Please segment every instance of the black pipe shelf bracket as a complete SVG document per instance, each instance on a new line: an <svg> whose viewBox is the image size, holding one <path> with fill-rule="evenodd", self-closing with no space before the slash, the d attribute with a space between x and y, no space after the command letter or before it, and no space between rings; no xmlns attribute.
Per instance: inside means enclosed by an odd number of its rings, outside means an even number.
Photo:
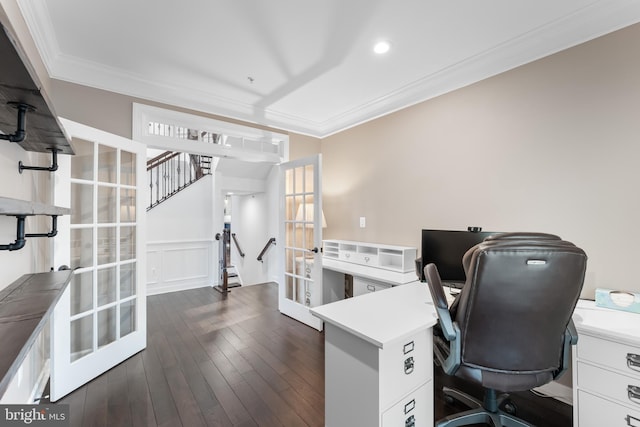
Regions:
<svg viewBox="0 0 640 427"><path fill-rule="evenodd" d="M19 172L21 175L23 170L28 170L45 171L54 172L58 169L57 156L57 152L61 150L55 148L51 148L50 150L52 153L52 164L50 167L28 166L23 165L22 161L19 161Z"/></svg>
<svg viewBox="0 0 640 427"><path fill-rule="evenodd" d="M70 209L47 205L35 202L31 202L1 197L0 198L0 215L15 217L17 221L16 232L16 240L12 243L0 245L0 250L4 250L13 251L21 249L25 246L26 238L43 237L51 238L57 235L57 220L58 216L70 213ZM52 222L50 231L46 233L25 233L25 220L27 216L33 216L40 215L50 216Z"/></svg>
<svg viewBox="0 0 640 427"><path fill-rule="evenodd" d="M7 104L17 109L18 111L16 130L14 134L0 134L0 139L8 140L11 142L21 142L25 139L26 135L26 115L27 111L36 111L35 107L25 103L17 102L8 102Z"/></svg>

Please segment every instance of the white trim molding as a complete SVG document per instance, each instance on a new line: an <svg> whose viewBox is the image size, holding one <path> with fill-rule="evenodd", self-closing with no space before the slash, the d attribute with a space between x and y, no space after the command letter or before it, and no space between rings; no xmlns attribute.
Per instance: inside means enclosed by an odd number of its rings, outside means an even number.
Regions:
<svg viewBox="0 0 640 427"><path fill-rule="evenodd" d="M160 148L165 150L186 152L224 158L229 158L252 162L264 162L276 164L288 159L289 136L285 134L232 123L206 117L138 103L133 103L132 130L132 139L144 143L151 148ZM225 144L217 144L171 136L162 136L149 133L149 123L158 123L175 127L188 128L220 135L232 142Z"/></svg>
<svg viewBox="0 0 640 427"><path fill-rule="evenodd" d="M147 295L152 295L210 286L215 286L219 280L215 277L216 267L211 265L214 241L214 240L165 241L147 242Z"/></svg>

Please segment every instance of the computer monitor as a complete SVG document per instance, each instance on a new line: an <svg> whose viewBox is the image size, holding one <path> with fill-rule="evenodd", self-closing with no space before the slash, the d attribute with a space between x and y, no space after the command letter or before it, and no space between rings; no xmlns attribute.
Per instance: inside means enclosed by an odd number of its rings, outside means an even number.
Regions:
<svg viewBox="0 0 640 427"><path fill-rule="evenodd" d="M463 256L467 250L481 242L487 237L498 233L494 232L471 231L440 230L422 229L421 252L421 261L417 262L421 271L419 276L424 282L424 267L433 262L437 267L440 276L443 282L447 282L451 285L461 287L464 283L466 279L462 263Z"/></svg>

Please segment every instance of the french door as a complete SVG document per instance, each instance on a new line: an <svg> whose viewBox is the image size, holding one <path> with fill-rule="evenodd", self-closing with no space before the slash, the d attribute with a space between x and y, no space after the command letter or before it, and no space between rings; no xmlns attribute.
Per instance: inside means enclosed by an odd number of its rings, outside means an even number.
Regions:
<svg viewBox="0 0 640 427"><path fill-rule="evenodd" d="M322 228L325 223L322 211L321 188L321 157L319 155L281 164L280 181L281 194L280 211L280 225L279 248L279 259L283 262L279 284L279 311L320 331L323 327L322 321L311 314L308 309L323 304L322 271L322 255L320 250L322 243Z"/></svg>
<svg viewBox="0 0 640 427"><path fill-rule="evenodd" d="M75 270L70 283L53 312L51 332L52 347L51 362L51 401L57 400L146 347L145 240L145 167L146 145L63 119L62 124L71 136L76 155L69 157L67 166L59 170L54 190L57 201L67 198L71 209L68 225L61 227L61 241L69 247L54 251L56 265L65 264Z"/></svg>

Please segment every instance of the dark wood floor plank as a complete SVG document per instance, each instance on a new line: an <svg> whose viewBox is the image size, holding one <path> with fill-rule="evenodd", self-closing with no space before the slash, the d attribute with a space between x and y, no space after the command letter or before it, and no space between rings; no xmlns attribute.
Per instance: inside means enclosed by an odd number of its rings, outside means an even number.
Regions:
<svg viewBox="0 0 640 427"><path fill-rule="evenodd" d="M165 374L174 402L180 402L177 406L178 412L183 426L196 427L205 425L204 419L201 413L196 400L181 370L177 367L173 367L165 370Z"/></svg>
<svg viewBox="0 0 640 427"><path fill-rule="evenodd" d="M232 425L240 425L252 419L242 401L238 398L215 365L212 361L201 362L199 366L200 371L211 388L224 410Z"/></svg>
<svg viewBox="0 0 640 427"><path fill-rule="evenodd" d="M158 423L155 418L151 396L149 391L141 353L138 353L126 361L124 364L126 368L130 411L131 415L131 425L134 427L149 427L154 426Z"/></svg>
<svg viewBox="0 0 640 427"><path fill-rule="evenodd" d="M235 383L231 386L233 388L234 392L241 400L255 422L256 421L260 426L271 427L280 427L285 425L281 423L271 407L269 407L246 381L242 380Z"/></svg>
<svg viewBox="0 0 640 427"><path fill-rule="evenodd" d="M142 352L142 358L147 382L153 406L155 418L159 425L166 422L174 422L180 426L180 421L176 405L170 392L167 381L164 374L164 369L156 351L156 341L150 337L147 349ZM155 332L150 335L155 335Z"/></svg>
<svg viewBox="0 0 640 427"><path fill-rule="evenodd" d="M60 400L59 403L69 404L70 427L82 427L83 419L83 415L87 392L88 386L86 385L81 387L65 397L65 398ZM46 400L42 402L42 403L46 403Z"/></svg>
<svg viewBox="0 0 640 427"><path fill-rule="evenodd" d="M108 395L107 404L107 425L111 427L116 427L120 426L125 427L131 426L132 422L130 410L126 366L123 362L107 372Z"/></svg>
<svg viewBox="0 0 640 427"><path fill-rule="evenodd" d="M87 384L86 398L82 416L82 425L90 427L107 427L108 399L108 394L104 393L107 389L108 381L107 375L101 375Z"/></svg>
<svg viewBox="0 0 640 427"><path fill-rule="evenodd" d="M288 426L301 426L308 425L296 412L296 402L287 402L278 391L275 390L255 371L244 372L243 376L246 381L270 410L273 412L283 425Z"/></svg>

